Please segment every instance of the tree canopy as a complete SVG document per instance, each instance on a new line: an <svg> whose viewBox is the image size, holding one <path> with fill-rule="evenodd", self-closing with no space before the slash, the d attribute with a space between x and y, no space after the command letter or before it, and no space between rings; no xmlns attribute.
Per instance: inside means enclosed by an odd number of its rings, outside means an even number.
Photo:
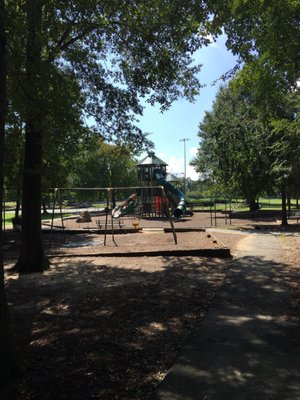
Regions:
<svg viewBox="0 0 300 400"><path fill-rule="evenodd" d="M11 93L18 94L18 101L15 96L14 107L18 107L20 113L26 102L26 94L31 89L26 86L25 78L26 57L24 44L29 41L26 32L28 25L27 13L35 7L36 13L35 24L39 23L41 56L38 74L42 79L40 89L41 98L39 104L45 115L52 114L52 118L61 119L61 110L70 110L70 88L77 86L79 91L76 98L73 97L71 106L81 108L83 115L92 117L95 122L95 127L102 136L108 139L117 138L132 142L142 147L148 144L146 138L134 123L136 116L142 114L141 98L146 97L150 103L158 102L164 110L180 95L192 99L199 91L200 85L194 74L200 69L192 63L191 54L203 44L209 43L204 35L198 35L208 16L207 6L200 7L192 1L156 1L152 2L106 1L91 0L86 2L79 1L65 2L19 0L7 1L10 59L12 84Z"/></svg>
<svg viewBox="0 0 300 400"><path fill-rule="evenodd" d="M162 111L167 109L173 101L182 96L192 101L201 87L196 75L200 67L193 63L192 54L203 45L208 44L207 29L210 13L208 3L154 0L137 2L125 1L74 0L70 2L45 0L6 0L6 29L8 33L8 96L11 114L15 114L22 122L21 136L24 135L22 222L22 241L20 257L17 266L19 272L41 271L47 264L44 260L41 235L40 214L42 179L49 182L49 173L57 165L63 168L62 153L67 154L79 144L87 124L105 140L140 150L152 146L146 134L137 127L137 118L143 111L141 100L159 104Z"/></svg>
<svg viewBox="0 0 300 400"><path fill-rule="evenodd" d="M212 185L222 192L226 192L232 195L242 195L249 200L251 209L255 209L255 199L263 193L281 192L287 194L300 194L299 177L300 160L299 156L300 142L299 109L297 105L299 101L299 92L292 90L285 96L283 92L277 98L278 102L268 110L262 109L261 104L257 102L256 91L252 92L242 84L238 73L236 78L231 81L228 86L220 89L217 95L211 111L206 113L204 118L199 127L200 146L196 157L192 162L198 172L202 173L203 177L210 179ZM286 217L283 217L286 224Z"/></svg>
<svg viewBox="0 0 300 400"><path fill-rule="evenodd" d="M296 112L295 119L291 118L292 113L291 98L299 95L300 35L298 17L300 9L300 3L294 0L270 2L266 0L237 0L233 1L213 2L211 25L224 31L227 36L226 47L239 57L238 66L240 70L236 75L237 67L224 77L232 76L229 88L223 89L219 93L211 113L207 113L200 127L199 135L202 140L198 154L193 163L199 171L208 172L217 181L231 190L241 189L246 197L246 192L258 193L263 187L267 190L271 181L274 190L291 192L297 180L299 161L299 122ZM225 93L241 106L245 107L243 96L247 94L247 111L242 115L224 99ZM230 106L233 119L232 124L225 111ZM249 139L242 144L240 132L244 132L242 136ZM218 103L226 107L221 107L217 116ZM249 169L254 173L251 180ZM219 139L220 132L224 132ZM263 171L267 174L264 178Z"/></svg>
<svg viewBox="0 0 300 400"><path fill-rule="evenodd" d="M134 186L137 184L136 171L136 162L131 153L130 148L118 145L107 144L97 136L93 136L82 144L74 161L74 166L72 172L69 176L71 186L76 187L106 187L129 186Z"/></svg>
<svg viewBox="0 0 300 400"><path fill-rule="evenodd" d="M262 121L258 119L255 108L251 102L251 97L248 93L241 91L237 93L230 86L219 90L211 112L206 112L205 116L199 127L200 148L196 157L192 163L199 172L210 178L212 184L217 185L220 191L229 195L243 195L255 208L255 200L268 186L270 165L267 137Z"/></svg>
<svg viewBox="0 0 300 400"><path fill-rule="evenodd" d="M300 54L300 44L299 19L300 5L297 0L278 0L274 3L267 0L237 0L231 1L230 0L213 2L213 14L212 25L218 27L222 26L228 38L226 44L228 49L230 49L234 54L239 56L240 62L247 64L249 69L261 75L262 80L266 74L275 78L278 84L289 88L295 85L299 79L300 63L299 52Z"/></svg>

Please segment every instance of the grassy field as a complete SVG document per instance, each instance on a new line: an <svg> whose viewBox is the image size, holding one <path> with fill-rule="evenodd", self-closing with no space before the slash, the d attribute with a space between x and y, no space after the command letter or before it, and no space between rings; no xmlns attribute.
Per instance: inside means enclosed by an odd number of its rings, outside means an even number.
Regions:
<svg viewBox="0 0 300 400"><path fill-rule="evenodd" d="M189 199L190 202L193 203L195 210L205 210L209 211L211 209L219 211L224 210L226 203L227 210L230 206L230 202L225 200L223 201L220 200L215 203L210 199L202 199L198 200ZM281 199L277 198L259 198L260 210L272 210L277 211L281 210ZM237 211L249 211L249 206L242 200L236 200L231 202L231 209ZM292 198L291 203L291 208L294 209L296 208L296 200Z"/></svg>
<svg viewBox="0 0 300 400"><path fill-rule="evenodd" d="M13 211L10 211L5 213L5 218L3 218L5 228L12 228L12 220L15 214ZM46 220L51 221L52 217L52 213L48 213L50 214L42 214L41 220L44 221ZM69 213L64 213L63 216L66 217L72 215ZM56 213L55 218L61 218L60 214L58 213Z"/></svg>
<svg viewBox="0 0 300 400"><path fill-rule="evenodd" d="M10 211L5 213L5 218L4 218L3 219L3 224L4 224L6 228L10 228L12 225L12 218L14 217L15 213ZM3 214L3 218L4 216Z"/></svg>
<svg viewBox="0 0 300 400"><path fill-rule="evenodd" d="M188 201L193 204L194 210L211 211L209 210L215 211L213 210L221 211L225 209L230 209L234 211L249 211L249 207L243 200L239 199L231 202L231 205L228 201L220 199L214 203L211 199L207 198L199 199L189 199L188 197ZM281 210L281 198L259 198L260 210L272 210L277 211ZM6 203L5 223L5 227L8 228L12 227L12 219L14 216L14 203ZM106 205L106 203L91 203L90 207L95 207L104 208ZM42 220L51 220L52 216L52 213L50 209L49 214L42 215ZM292 198L291 203L291 208L294 209L296 208L296 200ZM70 216L70 213L64 213L63 216ZM56 214L56 218L60 218L60 214ZM63 208L71 208L71 206Z"/></svg>

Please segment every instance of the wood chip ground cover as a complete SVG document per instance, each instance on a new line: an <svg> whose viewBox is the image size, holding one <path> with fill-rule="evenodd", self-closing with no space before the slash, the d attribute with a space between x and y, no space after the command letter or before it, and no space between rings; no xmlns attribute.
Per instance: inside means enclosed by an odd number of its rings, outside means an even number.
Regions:
<svg viewBox="0 0 300 400"><path fill-rule="evenodd" d="M24 370L24 378L7 388L1 400L65 399L80 400L98 399L147 400L155 386L162 380L191 331L200 323L221 286L231 261L194 257L104 257L83 258L86 248L82 247L82 258L68 258L68 251L65 258L52 258L52 268L42 275L20 276L6 275L6 288L15 339ZM282 243L289 279L289 283L295 287L294 307L299 305L299 236L283 237ZM185 236L185 245L211 246L212 239L198 233L192 237ZM223 233L214 235L233 250L237 244L245 235L227 235ZM13 257L17 254L18 246L6 253ZM14 261L6 258L6 268L12 266ZM147 236L145 240L152 240Z"/></svg>
<svg viewBox="0 0 300 400"><path fill-rule="evenodd" d="M153 389L164 376L191 330L199 323L225 276L228 261L193 257L168 257L102 258L54 259L52 268L43 275L20 276L12 275L7 278L7 291L13 325L19 353L24 363L25 379L15 383L7 395L16 400L41 399L120 399L147 399Z"/></svg>

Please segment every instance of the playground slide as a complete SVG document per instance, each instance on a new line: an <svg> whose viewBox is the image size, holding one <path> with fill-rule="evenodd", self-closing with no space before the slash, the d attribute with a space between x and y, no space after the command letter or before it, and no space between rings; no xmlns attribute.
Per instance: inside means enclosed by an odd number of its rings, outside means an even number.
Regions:
<svg viewBox="0 0 300 400"><path fill-rule="evenodd" d="M131 195L122 203L122 204L116 207L112 210L112 217L116 219L125 215L133 211L135 207L136 203L137 195L139 194L135 193Z"/></svg>
<svg viewBox="0 0 300 400"><path fill-rule="evenodd" d="M158 183L160 185L164 187L168 200L174 205L175 209L173 214L176 219L180 218L184 214L193 215L193 213L186 210L188 203L186 199L184 194L177 188L165 179L160 169L155 169L153 172L153 177ZM112 210L112 215L114 219L119 218L129 213L134 211L137 202L137 198L140 193L139 192L131 195L120 205L116 207Z"/></svg>
<svg viewBox="0 0 300 400"><path fill-rule="evenodd" d="M164 178L160 169L155 169L153 172L153 176L155 180L159 183L159 185L163 186L166 192L166 194L171 203L175 205L175 209L173 214L175 218L180 218L183 214L187 213L185 208L189 205L183 193ZM189 212L188 212L189 215L191 213ZM177 198L177 202L176 204L176 200Z"/></svg>

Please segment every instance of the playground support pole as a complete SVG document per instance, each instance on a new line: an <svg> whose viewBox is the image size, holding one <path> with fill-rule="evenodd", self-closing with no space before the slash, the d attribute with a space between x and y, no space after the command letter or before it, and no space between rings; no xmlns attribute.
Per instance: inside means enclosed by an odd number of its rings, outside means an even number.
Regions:
<svg viewBox="0 0 300 400"><path fill-rule="evenodd" d="M108 188L107 191L107 207L105 225L105 232L104 245L106 245L107 228L108 220L108 210L110 210L111 223L112 239L112 240L116 247L117 246L118 246L116 242L115 243L114 233L114 229L112 211L113 207L112 194L112 188Z"/></svg>
<svg viewBox="0 0 300 400"><path fill-rule="evenodd" d="M164 197L166 200L165 204L166 210L167 215L169 219L172 231L174 239L175 245L177 245L177 236L175 231L174 224L169 211L168 200L166 196L165 190L163 186L161 186L162 193Z"/></svg>
<svg viewBox="0 0 300 400"><path fill-rule="evenodd" d="M214 205L215 220L215 226L217 226L217 214L216 201Z"/></svg>
<svg viewBox="0 0 300 400"><path fill-rule="evenodd" d="M62 205L61 191L58 191L58 198L60 214L62 226L63 232L63 238L64 242L66 242L65 229L63 216Z"/></svg>
<svg viewBox="0 0 300 400"><path fill-rule="evenodd" d="M180 139L181 140L179 141L184 143L184 195L186 195L186 185L187 187L186 182L186 141L190 141L190 139L188 138L184 138Z"/></svg>
<svg viewBox="0 0 300 400"><path fill-rule="evenodd" d="M54 222L55 208L57 203L58 203L60 212L60 215L63 233L63 240L64 244L66 242L66 238L64 222L63 215L62 206L61 193L59 189L60 188L54 188L53 199L52 215L51 219L50 230L51 234L53 231Z"/></svg>
<svg viewBox="0 0 300 400"><path fill-rule="evenodd" d="M54 187L53 200L53 205L52 210L51 223L50 228L51 234L53 230L54 218L55 209L57 198L57 190L59 189L55 188Z"/></svg>
<svg viewBox="0 0 300 400"><path fill-rule="evenodd" d="M106 193L106 202L105 219L105 224L104 241L104 246L106 246L107 229L108 210L109 206L109 188Z"/></svg>

